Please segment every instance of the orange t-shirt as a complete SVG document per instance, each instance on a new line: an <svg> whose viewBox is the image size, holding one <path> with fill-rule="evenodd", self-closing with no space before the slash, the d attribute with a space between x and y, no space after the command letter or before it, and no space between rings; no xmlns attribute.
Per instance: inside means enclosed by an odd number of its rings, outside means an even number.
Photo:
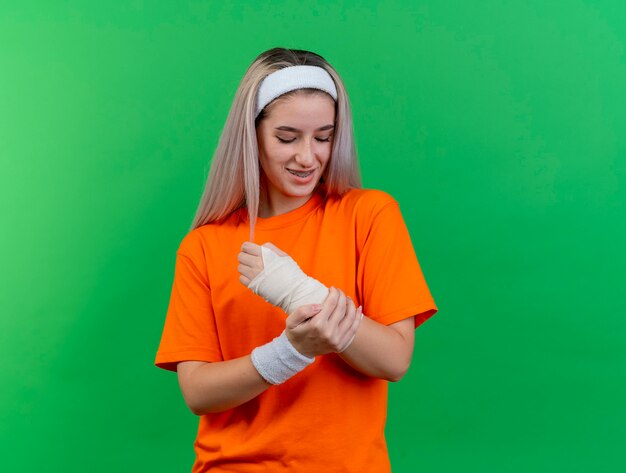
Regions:
<svg viewBox="0 0 626 473"><path fill-rule="evenodd" d="M389 472L390 468L384 433L387 405L387 381L358 373L334 353L317 357L315 362L282 385L273 386L249 402L227 411L201 416L195 445L196 457L192 472L294 472L298 473L341 472ZM437 311L424 279L397 203L383 191L353 189L340 196L326 196L320 191L301 207L288 213L257 221L255 238L258 243L271 242L294 258L304 272L326 285L340 288L364 309L362 313L385 326L413 316L417 327ZM242 357L279 335L285 327L286 314L250 291L239 282L237 257L242 243L248 239L249 227L246 211L240 208L222 222L205 225L190 232L183 240L178 251L173 287L164 329L155 364L161 368L175 370L177 362L191 360L214 362Z"/></svg>

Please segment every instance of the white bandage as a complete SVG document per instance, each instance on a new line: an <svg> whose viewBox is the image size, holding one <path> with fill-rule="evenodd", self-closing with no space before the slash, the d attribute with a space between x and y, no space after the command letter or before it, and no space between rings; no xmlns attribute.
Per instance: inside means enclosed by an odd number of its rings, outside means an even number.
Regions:
<svg viewBox="0 0 626 473"><path fill-rule="evenodd" d="M253 279L248 286L253 292L259 295L272 304L283 309L287 314L291 314L295 309L303 305L323 303L329 293L328 289L317 280L306 275L292 258L288 256L280 256L266 246L261 246L264 269Z"/></svg>
<svg viewBox="0 0 626 473"><path fill-rule="evenodd" d="M269 383L274 385L281 384L311 364L316 359L304 356L296 350L287 338L285 331L278 337L266 344L254 349L251 354L252 363L261 376Z"/></svg>

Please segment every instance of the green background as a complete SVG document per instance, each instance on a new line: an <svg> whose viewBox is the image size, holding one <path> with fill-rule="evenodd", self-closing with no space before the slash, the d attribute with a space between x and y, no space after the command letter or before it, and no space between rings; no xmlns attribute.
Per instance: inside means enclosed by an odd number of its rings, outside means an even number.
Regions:
<svg viewBox="0 0 626 473"><path fill-rule="evenodd" d="M425 274L441 312L418 329L413 367L404 380L391 386L387 433L394 472L626 472L626 331L624 293L626 262L626 4L621 1L472 1L301 2L117 1L83 1L2 2L0 9L0 249L0 463L6 472L182 472L191 469L196 420L183 403L175 375L152 367L168 302L176 248L188 229L203 186L209 162L239 80L257 53L274 46L310 49L324 55L343 75L353 104L357 142L366 187L385 189L399 201Z"/></svg>

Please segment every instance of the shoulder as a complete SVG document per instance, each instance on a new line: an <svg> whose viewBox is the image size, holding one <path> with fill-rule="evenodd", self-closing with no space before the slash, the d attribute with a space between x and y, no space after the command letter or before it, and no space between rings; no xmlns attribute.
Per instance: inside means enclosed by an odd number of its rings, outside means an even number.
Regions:
<svg viewBox="0 0 626 473"><path fill-rule="evenodd" d="M204 229L205 225L192 230L184 236L178 248L177 254L185 256L193 257L204 253L206 231Z"/></svg>
<svg viewBox="0 0 626 473"><path fill-rule="evenodd" d="M233 233L237 231L238 226L237 221L237 215L231 215L223 221L206 224L191 230L185 235L180 244L177 253L180 255L187 256L193 259L205 257L209 249L220 245L225 240L231 240Z"/></svg>
<svg viewBox="0 0 626 473"><path fill-rule="evenodd" d="M383 191L374 189L362 189L353 188L341 195L328 197L328 205L340 208L352 214L363 217L374 217L381 211L390 206L397 207L398 203L391 195Z"/></svg>

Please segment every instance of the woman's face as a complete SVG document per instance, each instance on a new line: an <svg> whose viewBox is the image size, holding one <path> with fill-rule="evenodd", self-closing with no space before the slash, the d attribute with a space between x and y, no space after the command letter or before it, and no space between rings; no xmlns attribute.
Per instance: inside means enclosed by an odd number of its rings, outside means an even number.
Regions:
<svg viewBox="0 0 626 473"><path fill-rule="evenodd" d="M267 116L257 125L257 138L259 149L259 157L263 180L267 193L262 199L259 215L264 218L288 212L303 205L312 195L330 158L335 119L335 102L330 96L323 92L311 94L299 92L274 102L266 110Z"/></svg>

